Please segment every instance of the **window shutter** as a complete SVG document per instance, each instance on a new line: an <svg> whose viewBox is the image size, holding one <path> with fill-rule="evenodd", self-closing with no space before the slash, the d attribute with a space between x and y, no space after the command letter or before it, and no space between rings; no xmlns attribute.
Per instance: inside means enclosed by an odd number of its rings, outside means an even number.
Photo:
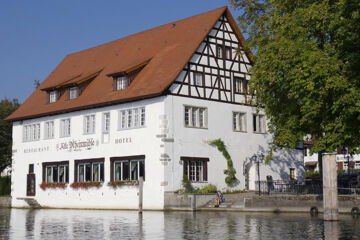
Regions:
<svg viewBox="0 0 360 240"><path fill-rule="evenodd" d="M207 181L208 180L207 173L207 161L203 161L203 181Z"/></svg>

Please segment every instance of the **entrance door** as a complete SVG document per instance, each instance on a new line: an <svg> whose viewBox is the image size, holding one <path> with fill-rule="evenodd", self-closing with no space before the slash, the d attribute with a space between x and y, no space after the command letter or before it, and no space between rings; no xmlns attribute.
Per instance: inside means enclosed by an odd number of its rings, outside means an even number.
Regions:
<svg viewBox="0 0 360 240"><path fill-rule="evenodd" d="M36 183L35 179L34 166L33 164L29 164L29 173L27 175L27 196L35 196Z"/></svg>

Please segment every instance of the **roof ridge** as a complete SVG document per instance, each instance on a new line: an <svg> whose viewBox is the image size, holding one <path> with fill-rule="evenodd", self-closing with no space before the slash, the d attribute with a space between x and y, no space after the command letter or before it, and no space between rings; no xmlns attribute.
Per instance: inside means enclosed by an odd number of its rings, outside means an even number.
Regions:
<svg viewBox="0 0 360 240"><path fill-rule="evenodd" d="M101 47L108 44L114 43L118 41L122 40L126 38L133 37L142 34L146 32L149 32L165 26L169 25L182 21L188 20L192 18L204 15L209 14L213 12L218 11L221 9L225 10L228 9L227 6L223 6L218 8L194 15L181 19L177 20L157 26L138 32L128 35L125 36L111 41L107 42L88 48L82 50L67 54L66 56L74 55L87 51Z"/></svg>

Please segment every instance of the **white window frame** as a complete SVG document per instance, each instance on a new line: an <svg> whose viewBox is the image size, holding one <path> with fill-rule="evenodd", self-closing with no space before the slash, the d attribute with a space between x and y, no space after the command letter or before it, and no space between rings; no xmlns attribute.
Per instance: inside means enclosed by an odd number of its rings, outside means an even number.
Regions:
<svg viewBox="0 0 360 240"><path fill-rule="evenodd" d="M232 121L233 131L236 132L247 132L247 116L245 112L232 112Z"/></svg>
<svg viewBox="0 0 360 240"><path fill-rule="evenodd" d="M184 168L186 168L186 176L187 176L189 181L194 182L205 182L204 177L204 162L202 161L184 161Z"/></svg>
<svg viewBox="0 0 360 240"><path fill-rule="evenodd" d="M137 108L132 108L119 110L118 115L118 130L124 130L129 129L140 128L145 127L146 114L145 107L139 107Z"/></svg>
<svg viewBox="0 0 360 240"><path fill-rule="evenodd" d="M96 131L96 115L94 114L84 115L84 125L83 130L84 134L94 134Z"/></svg>
<svg viewBox="0 0 360 240"><path fill-rule="evenodd" d="M120 76L116 78L116 90L122 90L127 88L128 86L128 81L127 76Z"/></svg>
<svg viewBox="0 0 360 240"><path fill-rule="evenodd" d="M349 166L348 167L348 162L343 162L343 170L348 170Z"/></svg>
<svg viewBox="0 0 360 240"><path fill-rule="evenodd" d="M252 117L253 125L253 132L256 133L261 133L263 134L267 132L266 129L266 119L265 115L261 114L253 114L253 119ZM254 126L256 127L254 130ZM254 121L255 119L255 123Z"/></svg>
<svg viewBox="0 0 360 240"><path fill-rule="evenodd" d="M184 105L184 126L190 128L194 128L207 129L208 123L208 111L206 107L202 107L194 106Z"/></svg>
<svg viewBox="0 0 360 240"><path fill-rule="evenodd" d="M60 137L70 137L71 135L71 119L69 118L64 118L66 119L61 119L60 122Z"/></svg>
<svg viewBox="0 0 360 240"><path fill-rule="evenodd" d="M74 99L78 98L79 94L79 88L76 86L74 87L69 88L69 99Z"/></svg>
<svg viewBox="0 0 360 240"><path fill-rule="evenodd" d="M76 167L77 174L77 178L76 181L79 182L87 182L86 179L87 178L86 167L88 165L90 165L90 182L95 182L94 177L94 166L96 166L97 167L99 171L98 174L98 180L97 178L96 182L104 182L104 180L105 179L101 180L101 165L103 165L103 178L104 178L105 172L105 167L104 162L85 162L83 163L78 163ZM80 181L80 168L83 167L84 172L83 177L83 181Z"/></svg>
<svg viewBox="0 0 360 240"><path fill-rule="evenodd" d="M37 141L40 140L40 123L35 123L37 124L28 124L23 126L23 142Z"/></svg>
<svg viewBox="0 0 360 240"><path fill-rule="evenodd" d="M67 164L63 164L59 165L53 164L55 165L47 165L45 168L45 182L58 182L66 183L67 182L66 179L68 178L66 168L67 166L69 169L69 165ZM60 168L63 168L64 172L64 177L63 181L60 181ZM57 169L57 177L56 181L54 181L53 176L55 166ZM50 170L50 176L51 180L49 181L48 178L49 178L48 167Z"/></svg>
<svg viewBox="0 0 360 240"><path fill-rule="evenodd" d="M57 91L55 90L51 91L49 93L49 103L54 103L58 100Z"/></svg>
<svg viewBox="0 0 360 240"><path fill-rule="evenodd" d="M54 137L54 121L48 121L44 123L44 139L53 139Z"/></svg>
<svg viewBox="0 0 360 240"><path fill-rule="evenodd" d="M102 132L105 133L109 133L110 131L111 121L111 117L110 112L107 112L103 113L103 122L102 127L103 125Z"/></svg>

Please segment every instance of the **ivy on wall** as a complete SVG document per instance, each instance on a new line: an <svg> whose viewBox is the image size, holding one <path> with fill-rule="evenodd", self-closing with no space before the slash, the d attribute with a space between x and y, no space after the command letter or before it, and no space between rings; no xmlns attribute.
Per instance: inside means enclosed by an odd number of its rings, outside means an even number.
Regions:
<svg viewBox="0 0 360 240"><path fill-rule="evenodd" d="M225 179L225 183L229 186L233 185L236 181L237 180L235 176L236 172L234 168L233 167L233 162L230 155L227 150L225 145L223 141L219 138L220 139L217 139L209 141L209 144L212 145L216 146L218 150L222 153L225 158L227 162L227 169L224 170L224 174L228 175L227 176Z"/></svg>

